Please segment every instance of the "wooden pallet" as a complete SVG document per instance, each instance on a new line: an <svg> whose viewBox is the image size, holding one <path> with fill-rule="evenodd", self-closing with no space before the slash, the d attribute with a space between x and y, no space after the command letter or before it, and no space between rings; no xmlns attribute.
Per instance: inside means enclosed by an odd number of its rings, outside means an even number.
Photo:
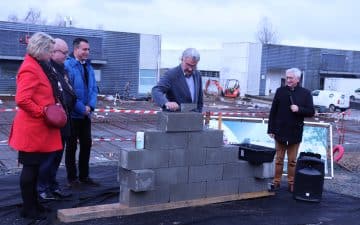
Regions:
<svg viewBox="0 0 360 225"><path fill-rule="evenodd" d="M208 198L174 202L152 205L143 206L135 207L130 207L117 203L101 205L82 207L75 208L63 209L58 210L57 215L59 220L66 223L71 222L81 221L99 218L119 216L138 214L142 213L160 211L188 207L201 206L209 204L231 201L238 200L256 198L270 196L274 195L274 192L262 191L260 192L243 193L241 194L224 196Z"/></svg>

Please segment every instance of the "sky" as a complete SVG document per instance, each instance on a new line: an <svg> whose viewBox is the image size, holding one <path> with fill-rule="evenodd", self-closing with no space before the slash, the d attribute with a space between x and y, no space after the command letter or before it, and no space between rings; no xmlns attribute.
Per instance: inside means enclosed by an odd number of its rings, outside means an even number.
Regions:
<svg viewBox="0 0 360 225"><path fill-rule="evenodd" d="M72 17L74 27L94 29L101 28L105 30L161 35L162 49L183 49L189 47L194 47L200 49L221 49L222 43L231 42L257 42L256 34L263 18L267 18L277 36L277 44L297 46L355 50L360 50L360 30L358 26L360 19L360 1L354 0L219 0L93 0L62 0L58 1L36 0L14 0L10 1L2 0L0 4L0 20L7 21L9 15L16 15L20 18L24 17L31 7L41 11L42 19L46 19L48 24L53 23L57 18Z"/></svg>

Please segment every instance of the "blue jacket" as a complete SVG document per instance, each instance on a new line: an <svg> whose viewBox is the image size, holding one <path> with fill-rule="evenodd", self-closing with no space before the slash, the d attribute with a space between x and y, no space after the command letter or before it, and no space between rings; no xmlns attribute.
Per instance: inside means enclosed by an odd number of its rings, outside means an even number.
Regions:
<svg viewBox="0 0 360 225"><path fill-rule="evenodd" d="M195 88L195 98L194 102L192 102L191 94L186 82L184 74L180 65L171 69L164 74L160 79L157 85L152 88L152 96L154 100L158 105L164 109L166 103L170 101L177 102L179 105L183 103L194 103L197 104L197 112L202 112L203 105L203 101L202 82L200 73L198 71L194 71L192 75L194 80Z"/></svg>
<svg viewBox="0 0 360 225"><path fill-rule="evenodd" d="M73 88L77 98L76 103L74 109L71 114L71 118L79 118L77 119L85 118L84 113L86 110L85 106L89 106L93 112L94 108L95 109L97 101L97 87L95 77L94 70L90 63L90 60L85 61L88 72L88 85L85 84L84 69L82 64L71 55L71 56L67 58L64 64L69 76L70 82Z"/></svg>

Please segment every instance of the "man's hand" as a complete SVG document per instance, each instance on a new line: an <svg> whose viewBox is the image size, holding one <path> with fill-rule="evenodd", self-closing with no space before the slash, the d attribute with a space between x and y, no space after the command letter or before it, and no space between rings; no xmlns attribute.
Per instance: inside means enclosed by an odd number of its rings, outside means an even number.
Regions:
<svg viewBox="0 0 360 225"><path fill-rule="evenodd" d="M89 115L91 110L92 109L88 106L85 106L85 110L86 109L84 113L84 115Z"/></svg>
<svg viewBox="0 0 360 225"><path fill-rule="evenodd" d="M290 108L292 112L298 112L299 111L299 107L296 105L291 105Z"/></svg>
<svg viewBox="0 0 360 225"><path fill-rule="evenodd" d="M167 110L173 111L177 111L179 109L179 105L175 102L168 102L164 104L166 105L165 106Z"/></svg>

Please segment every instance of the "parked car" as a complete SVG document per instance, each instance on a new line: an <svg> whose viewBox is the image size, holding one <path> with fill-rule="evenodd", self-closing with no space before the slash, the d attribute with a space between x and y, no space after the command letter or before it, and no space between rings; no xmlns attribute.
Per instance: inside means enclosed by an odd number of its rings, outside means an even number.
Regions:
<svg viewBox="0 0 360 225"><path fill-rule="evenodd" d="M323 112L327 111L334 112L338 109L342 111L344 111L350 107L350 101L349 96L344 93L336 91L326 90L315 90L313 91L312 92L313 100L315 108L318 112Z"/></svg>
<svg viewBox="0 0 360 225"><path fill-rule="evenodd" d="M357 99L360 99L360 88L358 88L355 90L354 91L350 97L351 100L353 101Z"/></svg>

